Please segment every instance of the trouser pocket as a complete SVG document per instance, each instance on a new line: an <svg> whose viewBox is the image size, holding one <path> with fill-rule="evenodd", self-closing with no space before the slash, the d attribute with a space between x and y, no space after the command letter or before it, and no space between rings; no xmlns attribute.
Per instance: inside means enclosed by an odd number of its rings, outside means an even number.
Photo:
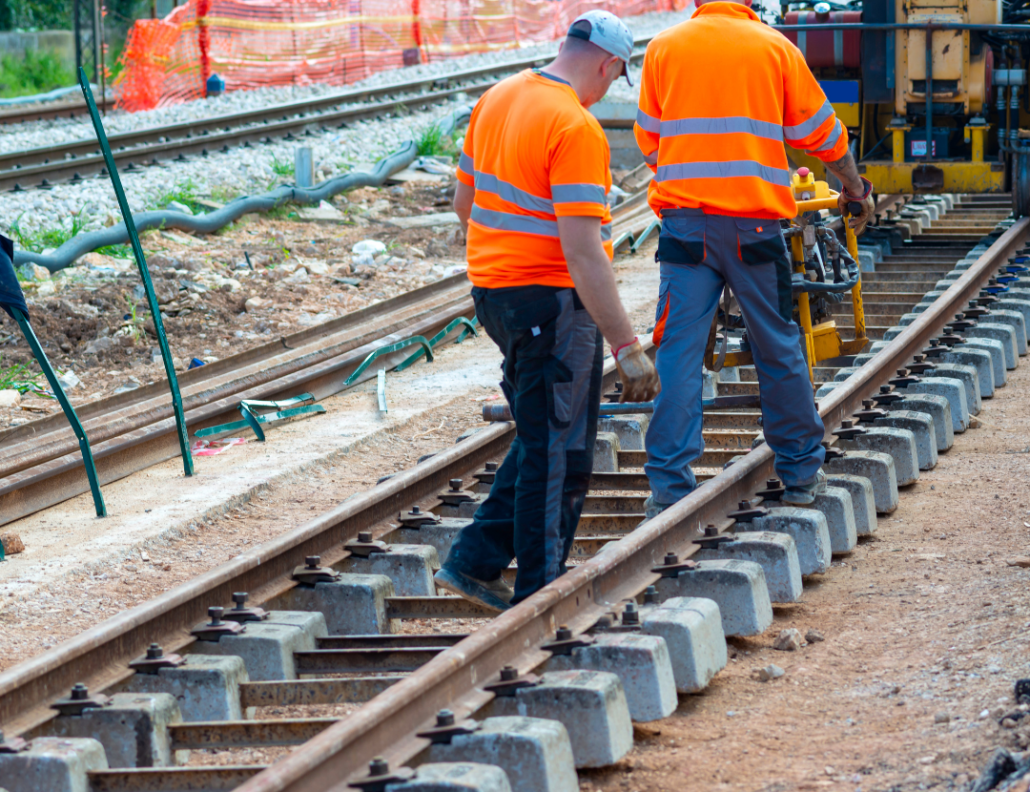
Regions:
<svg viewBox="0 0 1030 792"><path fill-rule="evenodd" d="M706 254L705 236L706 232L706 216L697 209L697 213L682 214L688 210L673 210L662 213L662 228L659 238L656 261L664 263L687 265L699 264L705 260Z"/></svg>
<svg viewBox="0 0 1030 792"><path fill-rule="evenodd" d="M573 372L560 359L553 357L546 362L544 375L548 410L548 419L555 428L564 429L569 427L573 419L574 382Z"/></svg>
<svg viewBox="0 0 1030 792"><path fill-rule="evenodd" d="M746 218L737 218L736 222L738 243L738 256L743 263L753 266L773 262L785 255L786 251L785 242L777 220Z"/></svg>

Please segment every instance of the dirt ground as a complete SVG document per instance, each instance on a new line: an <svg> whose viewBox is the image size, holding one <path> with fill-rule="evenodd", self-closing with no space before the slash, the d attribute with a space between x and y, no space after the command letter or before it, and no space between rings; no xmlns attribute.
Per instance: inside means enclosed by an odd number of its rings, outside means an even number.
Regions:
<svg viewBox="0 0 1030 792"><path fill-rule="evenodd" d="M880 517L878 531L845 556L835 556L831 571L807 580L802 602L775 608L775 625L759 638L731 641L731 662L703 694L682 698L676 715L640 729L633 754L610 770L581 773L581 789L609 792L667 792L671 790L836 790L890 792L929 789L968 789L998 745L1017 752L1030 746L1030 717L1024 719L1012 692L1016 679L1030 677L1030 570L1030 437L1029 368L1025 357L1019 369L1009 373L1009 384L983 403L982 427L957 436L955 446L903 493L896 513ZM780 630L794 627L803 634L814 628L826 638L794 653L771 648ZM766 682L756 680L756 668L778 664L786 675ZM999 723L1010 712L1019 720Z"/></svg>
<svg viewBox="0 0 1030 792"><path fill-rule="evenodd" d="M246 215L216 235L194 235L181 231L149 231L141 237L177 370L185 370L194 359L209 363L270 339L328 320L439 279L464 266L464 242L457 224L401 229L389 220L450 211L453 178L442 182L413 181L388 187L358 189L333 200L342 220L322 222L305 221L303 208L287 207L275 216ZM69 391L75 405L164 378L154 327L134 260L92 253L47 281L23 283L34 327L52 364L62 373L70 369L81 382ZM0 313L0 383L5 370L22 363L39 372L15 322ZM0 407L0 430L60 409L55 400L28 392L11 408ZM352 255L352 245L367 238L388 246L369 263Z"/></svg>

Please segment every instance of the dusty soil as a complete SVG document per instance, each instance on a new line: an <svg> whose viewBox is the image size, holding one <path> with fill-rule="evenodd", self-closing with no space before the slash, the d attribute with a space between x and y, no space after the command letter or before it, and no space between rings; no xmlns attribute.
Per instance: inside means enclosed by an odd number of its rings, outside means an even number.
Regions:
<svg viewBox="0 0 1030 792"><path fill-rule="evenodd" d="M334 200L344 219L333 223L307 222L297 207L286 207L276 218L250 214L215 235L196 236L180 231L149 231L142 240L177 370L185 370L193 359L210 362L303 327L320 323L437 280L464 266L464 242L457 224L405 230L389 224L389 219L450 211L453 179L441 183L413 181L391 187L358 189ZM52 364L61 372L71 369L83 383L69 390L74 404L84 403L164 377L154 327L134 260L93 253L45 282L23 284L35 329ZM0 316L0 383L5 370L19 363L39 371L16 324L4 314ZM56 401L29 390L17 406L0 409L0 428L15 425L60 409ZM389 248L372 263L354 261L352 246L365 238L382 242Z"/></svg>
<svg viewBox="0 0 1030 792"><path fill-rule="evenodd" d="M758 639L732 641L730 664L702 695L683 697L676 715L638 730L636 750L614 769L581 774L581 789L609 792L664 792L675 789L736 790L876 790L967 789L997 746L1024 751L1030 744L1030 717L1019 720L1013 729L998 725L1005 714L1020 711L1013 692L1014 681L1029 676L1030 571L1013 563L1030 564L1030 513L1028 435L1030 369L1025 359L992 400L984 400L983 427L957 436L955 447L941 456L938 466L904 491L898 511L880 519L878 531L847 556L837 556L829 573L807 580L802 603L777 607L775 625ZM771 648L779 630L794 627L804 634L813 627L826 638L792 653ZM785 676L762 683L754 671L771 663L784 668Z"/></svg>

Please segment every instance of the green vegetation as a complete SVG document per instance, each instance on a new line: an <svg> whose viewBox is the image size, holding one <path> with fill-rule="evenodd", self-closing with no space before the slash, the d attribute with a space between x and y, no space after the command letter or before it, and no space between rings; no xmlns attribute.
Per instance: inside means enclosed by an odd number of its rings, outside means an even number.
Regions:
<svg viewBox="0 0 1030 792"><path fill-rule="evenodd" d="M0 97L12 97L30 95L47 92L56 88L74 85L75 80L73 75L56 56L47 51L27 51L24 57L15 57L8 55L0 56Z"/></svg>
<svg viewBox="0 0 1030 792"><path fill-rule="evenodd" d="M280 161L273 153L272 162L272 169L275 174L280 177L293 177L295 173L295 168L294 163L287 161Z"/></svg>
<svg viewBox="0 0 1030 792"><path fill-rule="evenodd" d="M436 124L432 124L424 130L416 142L418 152L420 156L440 156L449 157L452 161L458 156L459 151L454 141L450 136L444 135Z"/></svg>
<svg viewBox="0 0 1030 792"><path fill-rule="evenodd" d="M134 342L139 342L145 337L144 322L144 317L138 314L135 301L126 293L121 296L126 303L128 310L128 318L124 321L123 326L127 327Z"/></svg>
<svg viewBox="0 0 1030 792"><path fill-rule="evenodd" d="M103 255L115 258L133 258L133 253L130 244L117 244L102 247L97 249L96 252Z"/></svg>
<svg viewBox="0 0 1030 792"><path fill-rule="evenodd" d="M70 228L66 228L62 225L55 228L43 229L32 232L23 231L20 226L21 215L12 222L11 231L18 246L27 251L39 253L48 248L57 248L80 233L84 225L80 214L72 214Z"/></svg>
<svg viewBox="0 0 1030 792"><path fill-rule="evenodd" d="M202 212L203 208L197 202L199 198L196 186L192 179L188 179L184 182L177 183L175 187L170 191L160 196L155 202L157 207L161 209L166 208L169 203L177 202L189 207L194 214Z"/></svg>
<svg viewBox="0 0 1030 792"><path fill-rule="evenodd" d="M4 366L2 354L0 357L0 390L14 389L23 394L29 391L35 391L41 389L38 380L42 376L41 372L32 372L29 366L22 364L12 364L8 366Z"/></svg>

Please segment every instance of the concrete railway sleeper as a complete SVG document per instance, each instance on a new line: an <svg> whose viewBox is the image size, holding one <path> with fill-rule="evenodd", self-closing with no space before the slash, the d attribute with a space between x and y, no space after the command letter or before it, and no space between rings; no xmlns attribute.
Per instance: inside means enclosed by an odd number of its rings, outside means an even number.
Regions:
<svg viewBox="0 0 1030 792"><path fill-rule="evenodd" d="M1030 221L1006 222L1000 216L966 227L954 244L923 246L917 234L903 251L887 253L866 272L866 312L873 349L844 368L816 368L819 406L827 429L829 488L810 508L783 507L756 410L706 411L704 436L711 447L697 464L703 486L660 516L640 525L647 480L640 470L647 415L604 416L595 452L597 464L568 574L497 618L458 598L437 596L430 575L489 489L498 461L513 433L509 423L495 423L274 543L150 604L146 613L127 614L0 676L0 710L9 740L0 747L0 775L7 790L322 790L348 782L371 790L577 790L576 769L611 765L633 748L633 723L660 720L675 711L678 695L702 690L727 662L727 636L760 635L772 622L772 603L798 600L807 576L825 571L833 555L847 552L899 503L899 494L954 444L1027 348L1020 294L1030 283L1020 261ZM186 751L300 746L270 767L189 765ZM721 396L757 390L752 369L726 370L711 384ZM257 708L348 706L346 714L269 719ZM923 274L912 282L948 287L924 304L920 286L878 275ZM967 203L958 199L930 221L957 219ZM68 682L81 677L106 696ZM615 386L610 361L604 385Z"/></svg>

